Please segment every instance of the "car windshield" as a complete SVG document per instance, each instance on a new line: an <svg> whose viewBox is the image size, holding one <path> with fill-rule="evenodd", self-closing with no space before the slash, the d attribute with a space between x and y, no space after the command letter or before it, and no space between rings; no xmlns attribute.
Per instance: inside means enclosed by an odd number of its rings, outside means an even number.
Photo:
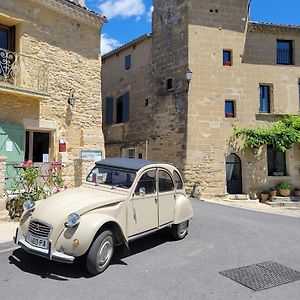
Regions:
<svg viewBox="0 0 300 300"><path fill-rule="evenodd" d="M131 171L120 169L113 167L103 167L97 166L93 168L89 174L86 179L89 182L93 182L98 184L102 184L111 186L112 188L119 187L127 189L129 189L132 185L136 175L135 171Z"/></svg>

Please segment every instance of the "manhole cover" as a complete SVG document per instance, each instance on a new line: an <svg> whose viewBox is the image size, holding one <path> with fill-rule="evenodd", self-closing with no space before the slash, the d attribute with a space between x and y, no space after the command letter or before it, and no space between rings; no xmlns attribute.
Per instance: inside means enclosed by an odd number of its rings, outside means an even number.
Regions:
<svg viewBox="0 0 300 300"><path fill-rule="evenodd" d="M253 291L257 291L273 287L295 281L300 279L300 272L297 271L272 261L270 261L261 263L243 267L220 272L220 274L229 278L253 290Z"/></svg>

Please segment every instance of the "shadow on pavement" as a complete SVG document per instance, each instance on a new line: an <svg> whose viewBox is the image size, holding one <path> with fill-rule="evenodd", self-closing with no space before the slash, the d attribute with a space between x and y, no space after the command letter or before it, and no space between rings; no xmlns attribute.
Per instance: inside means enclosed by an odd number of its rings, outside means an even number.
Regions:
<svg viewBox="0 0 300 300"><path fill-rule="evenodd" d="M60 281L68 281L68 279L87 278L91 278L94 277L85 270L85 256L75 260L74 264L65 264L47 260L38 256L30 254L18 247L9 257L9 262L17 267L24 272L36 275L45 278ZM143 252L167 242L171 241L170 235L165 231L161 231L154 234L130 243L130 251L129 254L125 246L116 247L114 255L110 264L113 265L126 265L128 264L122 260L125 258Z"/></svg>

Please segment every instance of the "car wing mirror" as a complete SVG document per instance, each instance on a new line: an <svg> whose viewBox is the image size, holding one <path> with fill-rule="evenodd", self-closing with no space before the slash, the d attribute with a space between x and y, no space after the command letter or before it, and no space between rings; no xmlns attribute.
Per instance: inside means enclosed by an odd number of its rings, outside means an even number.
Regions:
<svg viewBox="0 0 300 300"><path fill-rule="evenodd" d="M139 190L139 195L143 197L145 196L146 192L145 187L140 187Z"/></svg>

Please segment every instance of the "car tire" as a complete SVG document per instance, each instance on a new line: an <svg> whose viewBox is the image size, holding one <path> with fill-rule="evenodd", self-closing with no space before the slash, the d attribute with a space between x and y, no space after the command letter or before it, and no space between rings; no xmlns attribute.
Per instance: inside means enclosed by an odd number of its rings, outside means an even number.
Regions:
<svg viewBox="0 0 300 300"><path fill-rule="evenodd" d="M90 274L95 275L102 273L108 266L110 262L113 255L114 249L114 236L112 231L108 229L104 229L97 237L92 244L88 252L86 260L86 266L87 270Z"/></svg>
<svg viewBox="0 0 300 300"><path fill-rule="evenodd" d="M176 240L180 240L184 238L188 233L189 221L187 221L177 224L173 224L171 228L171 233L174 239Z"/></svg>

